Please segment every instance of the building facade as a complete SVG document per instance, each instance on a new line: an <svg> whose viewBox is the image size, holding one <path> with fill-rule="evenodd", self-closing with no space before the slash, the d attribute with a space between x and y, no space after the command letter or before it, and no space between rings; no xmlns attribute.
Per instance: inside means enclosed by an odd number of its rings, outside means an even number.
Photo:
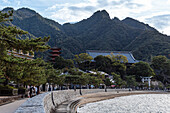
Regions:
<svg viewBox="0 0 170 113"><path fill-rule="evenodd" d="M8 55L13 55L15 57L23 58L24 59L33 60L34 58L34 54L32 55L29 53L25 54L21 51L23 50L15 51L17 50L8 50L7 56Z"/></svg>

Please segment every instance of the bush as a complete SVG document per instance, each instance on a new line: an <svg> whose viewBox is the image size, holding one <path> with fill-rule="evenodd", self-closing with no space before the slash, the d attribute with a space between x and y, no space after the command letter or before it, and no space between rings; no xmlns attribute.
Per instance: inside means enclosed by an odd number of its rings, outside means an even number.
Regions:
<svg viewBox="0 0 170 113"><path fill-rule="evenodd" d="M18 94L26 94L27 90L27 89L23 87L19 87L18 90Z"/></svg>
<svg viewBox="0 0 170 113"><path fill-rule="evenodd" d="M18 93L18 89L15 88L11 86L7 85L6 86L0 85L0 95L3 96L8 96L17 95Z"/></svg>
<svg viewBox="0 0 170 113"><path fill-rule="evenodd" d="M7 85L6 86L2 85L0 85L0 90L5 89L17 89L17 88Z"/></svg>

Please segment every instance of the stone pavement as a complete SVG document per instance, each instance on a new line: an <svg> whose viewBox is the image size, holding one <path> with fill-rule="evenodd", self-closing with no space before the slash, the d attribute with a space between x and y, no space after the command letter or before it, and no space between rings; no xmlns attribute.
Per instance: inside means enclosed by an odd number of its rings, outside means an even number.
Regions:
<svg viewBox="0 0 170 113"><path fill-rule="evenodd" d="M19 106L27 100L27 98L25 98L23 99L14 101L14 102L0 106L0 113L14 113Z"/></svg>

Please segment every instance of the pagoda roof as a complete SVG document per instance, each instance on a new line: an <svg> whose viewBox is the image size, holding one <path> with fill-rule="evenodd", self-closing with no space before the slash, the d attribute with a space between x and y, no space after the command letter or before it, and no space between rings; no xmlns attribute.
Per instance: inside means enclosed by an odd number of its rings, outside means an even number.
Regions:
<svg viewBox="0 0 170 113"><path fill-rule="evenodd" d="M61 50L61 48L53 47L54 48L50 48L50 50Z"/></svg>
<svg viewBox="0 0 170 113"><path fill-rule="evenodd" d="M60 52L60 50L50 50L53 52Z"/></svg>
<svg viewBox="0 0 170 113"><path fill-rule="evenodd" d="M58 54L58 55L62 53L58 51L59 52L48 52L51 54Z"/></svg>
<svg viewBox="0 0 170 113"><path fill-rule="evenodd" d="M114 55L122 55L127 57L128 63L135 63L140 62L134 58L131 52L127 51L108 51L94 50L86 50L86 54L87 52L91 57L92 55L93 59L96 57L100 55L104 56L111 55L111 53ZM95 60L91 60L93 61Z"/></svg>

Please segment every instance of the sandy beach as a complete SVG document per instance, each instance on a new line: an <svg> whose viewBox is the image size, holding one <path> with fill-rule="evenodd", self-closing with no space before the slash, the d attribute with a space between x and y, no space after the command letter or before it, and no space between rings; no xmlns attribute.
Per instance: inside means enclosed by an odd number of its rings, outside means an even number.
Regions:
<svg viewBox="0 0 170 113"><path fill-rule="evenodd" d="M77 108L78 113L169 113L170 111L170 94L163 92L144 92L138 91L136 92L124 92L116 93L118 92L110 93L102 93L90 94L82 96L83 97L84 97L80 103L79 108Z"/></svg>

